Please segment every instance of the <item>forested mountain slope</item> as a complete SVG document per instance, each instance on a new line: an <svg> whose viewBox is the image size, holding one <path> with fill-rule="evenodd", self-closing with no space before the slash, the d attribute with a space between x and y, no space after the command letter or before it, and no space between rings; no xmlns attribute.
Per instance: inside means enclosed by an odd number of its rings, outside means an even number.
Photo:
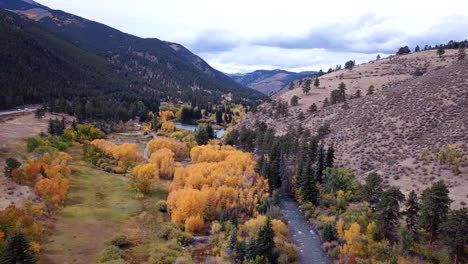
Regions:
<svg viewBox="0 0 468 264"><path fill-rule="evenodd" d="M452 206L459 207L461 202L467 202L466 191L468 184L468 116L468 62L464 60L439 69L434 69L421 76L409 78L394 85L388 84L386 88L374 94L350 100L323 108L313 113L304 113L303 119L299 119L294 107L289 109L289 115L277 114L277 108L272 108L270 103L263 105L257 113L248 115L244 121L244 125L249 126L257 120L265 120L282 134L289 125L297 126L301 124L314 131L327 122L330 126L330 133L325 139L327 144L334 143L338 162L337 166L351 169L361 178L373 171L379 172L386 178L386 184L400 186L405 192L414 189L420 191L439 180L445 180L449 185L452 198L456 201ZM451 144L460 149L453 152L454 164L449 164L446 160L440 164L445 154L438 150L448 151L447 144ZM458 158L459 169L455 169L455 163Z"/></svg>
<svg viewBox="0 0 468 264"><path fill-rule="evenodd" d="M104 58L116 66L116 72L122 75L132 74L149 82L152 88L157 91L162 101L178 101L191 102L196 105L205 105L209 102L216 103L224 98L231 99L237 102L247 104L253 104L265 98L262 94L254 90L239 85L223 74L212 68L199 57L177 44L184 52L178 51L172 47L173 43L168 43L155 38L145 39L130 35L102 24L95 22L61 11L51 9L38 4L32 1L12 0L1 0L0 7L25 16L35 21L58 37L67 41L85 50Z"/></svg>
<svg viewBox="0 0 468 264"><path fill-rule="evenodd" d="M147 82L130 74L124 75L116 74L116 68L103 58L81 49L55 36L35 23L10 12L0 10L0 56L1 60L0 69L0 108L7 108L17 105L47 102L55 110L76 114L80 119L98 119L125 120L134 115L143 114L142 110L157 110L159 106L159 93ZM136 102L142 102L146 107L138 110Z"/></svg>

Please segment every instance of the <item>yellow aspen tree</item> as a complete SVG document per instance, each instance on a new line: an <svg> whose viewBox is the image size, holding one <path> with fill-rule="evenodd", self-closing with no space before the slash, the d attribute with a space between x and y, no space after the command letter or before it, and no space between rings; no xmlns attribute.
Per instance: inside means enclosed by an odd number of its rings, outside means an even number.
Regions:
<svg viewBox="0 0 468 264"><path fill-rule="evenodd" d="M135 166L132 171L128 176L130 180L133 187L138 191L144 194L150 193L153 189L155 183L159 182L159 177L157 168L155 164L148 163L141 165Z"/></svg>

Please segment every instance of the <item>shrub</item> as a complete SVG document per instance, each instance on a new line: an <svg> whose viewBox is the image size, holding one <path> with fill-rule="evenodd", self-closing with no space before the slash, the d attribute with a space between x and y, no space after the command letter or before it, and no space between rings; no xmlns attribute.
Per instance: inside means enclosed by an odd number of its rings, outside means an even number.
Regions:
<svg viewBox="0 0 468 264"><path fill-rule="evenodd" d="M166 244L158 243L151 247L152 249L150 253L150 257L148 263L151 264L170 264L174 263L177 259L179 257L182 255L180 251L180 247L181 246L177 245L176 241L172 241L168 244Z"/></svg>
<svg viewBox="0 0 468 264"><path fill-rule="evenodd" d="M101 263L106 262L113 260L117 260L121 259L120 249L116 246L115 245L111 245L107 247L100 253L99 260Z"/></svg>
<svg viewBox="0 0 468 264"><path fill-rule="evenodd" d="M180 244L186 244L190 243L193 239L193 237L190 233L177 230L178 231L171 232L171 234L169 236L170 239L174 239Z"/></svg>
<svg viewBox="0 0 468 264"><path fill-rule="evenodd" d="M157 202L155 206L158 211L163 212L167 212L167 202L165 200L161 200Z"/></svg>
<svg viewBox="0 0 468 264"><path fill-rule="evenodd" d="M111 244L120 248L128 245L129 243L127 236L124 234L119 234L115 236L114 237L111 241Z"/></svg>
<svg viewBox="0 0 468 264"><path fill-rule="evenodd" d="M157 235L160 239L161 238L168 240L173 232L177 231L181 231L173 224L169 223L163 223L165 224L161 224L158 230Z"/></svg>

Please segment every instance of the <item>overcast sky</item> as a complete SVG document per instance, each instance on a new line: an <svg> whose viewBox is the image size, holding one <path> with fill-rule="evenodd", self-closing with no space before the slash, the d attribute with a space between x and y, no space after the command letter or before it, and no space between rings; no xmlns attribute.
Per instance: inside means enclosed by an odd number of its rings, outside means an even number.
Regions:
<svg viewBox="0 0 468 264"><path fill-rule="evenodd" d="M201 57L214 67L225 72L247 72L259 69L285 69L294 71L327 69L353 58L358 64L375 58L377 54L384 56L394 53L399 46L408 45L412 51L417 43L418 45L446 43L450 39L459 40L468 38L468 0L439 1L429 0L394 0L390 1L372 0L335 0L331 1L299 0L240 0L234 1L216 0L44 0L38 0L39 3L109 25L122 31L142 37L153 37L182 44Z"/></svg>

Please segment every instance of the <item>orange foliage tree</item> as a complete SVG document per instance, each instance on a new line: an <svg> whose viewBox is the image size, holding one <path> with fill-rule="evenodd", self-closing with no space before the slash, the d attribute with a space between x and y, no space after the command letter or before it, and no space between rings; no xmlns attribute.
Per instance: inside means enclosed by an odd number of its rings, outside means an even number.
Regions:
<svg viewBox="0 0 468 264"><path fill-rule="evenodd" d="M162 122L161 128L163 131L168 132L170 133L175 131L176 127L176 124L175 126L174 122L167 121L163 123Z"/></svg>
<svg viewBox="0 0 468 264"><path fill-rule="evenodd" d="M159 176L168 179L172 178L174 175L175 169L177 165L174 159L174 155L175 155L171 150L166 148L162 148L151 154L151 156L149 162L156 165L159 173Z"/></svg>
<svg viewBox="0 0 468 264"><path fill-rule="evenodd" d="M151 140L148 144L148 151L150 155L158 150L165 148L171 150L175 155L176 160L182 160L188 157L189 152L187 147L185 144L173 139L161 137Z"/></svg>
<svg viewBox="0 0 468 264"><path fill-rule="evenodd" d="M171 111L162 111L160 112L159 113L159 114L162 120L165 121L166 121L174 117L174 113Z"/></svg>
<svg viewBox="0 0 468 264"><path fill-rule="evenodd" d="M129 175L129 178L133 187L138 191L144 194L150 193L153 189L155 183L159 182L159 177L157 167L156 165L151 163L135 166L132 171Z"/></svg>
<svg viewBox="0 0 468 264"><path fill-rule="evenodd" d="M137 150L137 145L134 143L126 143L119 145L112 142L101 139L96 139L91 142L91 144L103 151L106 155L111 157L119 161L119 167L125 170L134 165L141 158L141 154Z"/></svg>
<svg viewBox="0 0 468 264"><path fill-rule="evenodd" d="M44 178L37 183L35 187L35 191L40 198L45 203L46 207L49 211L56 208L60 207L65 199L69 189L69 180L65 178L60 179L54 179Z"/></svg>
<svg viewBox="0 0 468 264"><path fill-rule="evenodd" d="M255 162L251 154L237 151L232 148L225 148L217 146L203 146L194 148L191 155L194 160L195 164L187 167L176 168L174 179L170 187L170 193L168 199L168 206L171 211L172 222L181 223L185 221L188 217L202 215L204 211L212 212L216 215L220 215L222 210L235 208L240 212L251 214L259 203L268 197L268 189L267 180L255 172ZM196 194L197 200L192 199ZM208 154L204 155L206 149ZM196 208L196 210L190 208L192 207Z"/></svg>

